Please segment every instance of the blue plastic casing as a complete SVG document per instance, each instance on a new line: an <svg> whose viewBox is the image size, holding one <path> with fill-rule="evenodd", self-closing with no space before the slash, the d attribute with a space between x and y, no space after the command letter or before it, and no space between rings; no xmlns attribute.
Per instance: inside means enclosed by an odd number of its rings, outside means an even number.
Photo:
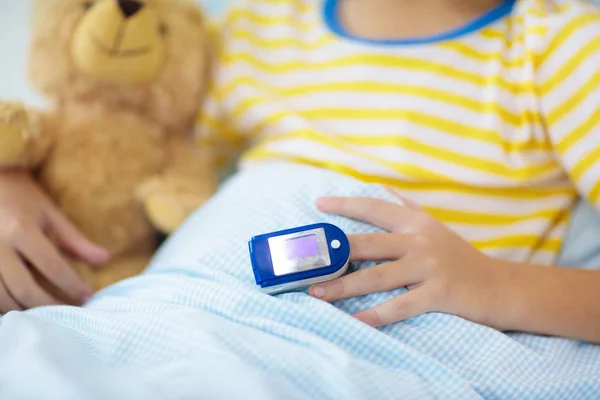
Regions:
<svg viewBox="0 0 600 400"><path fill-rule="evenodd" d="M256 284L267 292L272 288L288 288L292 290L299 289L306 285L325 280L329 277L339 276L347 269L350 255L350 245L347 236L341 229L334 225L326 223L319 223L308 225L255 236L248 242L251 261ZM330 265L303 271L291 273L281 276L276 275L268 239L280 236L294 234L317 229L324 229L330 260ZM331 246L336 241L338 246Z"/></svg>

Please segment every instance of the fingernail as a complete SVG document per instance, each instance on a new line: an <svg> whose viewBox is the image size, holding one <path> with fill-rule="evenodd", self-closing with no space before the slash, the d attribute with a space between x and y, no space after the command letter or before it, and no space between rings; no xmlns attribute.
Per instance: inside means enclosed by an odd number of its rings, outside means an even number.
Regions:
<svg viewBox="0 0 600 400"><path fill-rule="evenodd" d="M102 257L107 258L110 256L110 252L107 250L101 247L96 246L95 249L95 250L99 257Z"/></svg>
<svg viewBox="0 0 600 400"><path fill-rule="evenodd" d="M90 294L82 296L82 301L85 303L89 302L94 296L94 293L92 292L90 292Z"/></svg>
<svg viewBox="0 0 600 400"><path fill-rule="evenodd" d="M327 209L330 207L331 203L331 198L325 197L321 198L319 198L316 203L318 209Z"/></svg>
<svg viewBox="0 0 600 400"><path fill-rule="evenodd" d="M85 290L81 297L82 299L87 301L90 298L94 295L94 292L92 288L86 286Z"/></svg>
<svg viewBox="0 0 600 400"><path fill-rule="evenodd" d="M317 298L322 298L324 297L326 293L326 289L325 288L320 286L317 286L312 289L312 295Z"/></svg>
<svg viewBox="0 0 600 400"><path fill-rule="evenodd" d="M99 264L108 262L110 259L111 255L109 251L103 248L95 246L94 249L93 262L95 263L99 263Z"/></svg>

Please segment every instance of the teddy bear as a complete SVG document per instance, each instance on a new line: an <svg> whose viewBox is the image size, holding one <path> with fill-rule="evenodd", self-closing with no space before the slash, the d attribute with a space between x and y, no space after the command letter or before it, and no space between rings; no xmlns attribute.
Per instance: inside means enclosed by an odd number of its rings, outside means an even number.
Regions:
<svg viewBox="0 0 600 400"><path fill-rule="evenodd" d="M52 102L48 110L32 110L17 102L0 102L0 168L28 170L64 214L92 241L110 251L111 260L99 269L78 261L70 260L76 271L96 291L118 281L143 272L157 247L160 234L170 234L191 214L215 193L218 182L207 154L195 143L192 136L193 124L209 82L212 44L208 23L200 7L192 0L38 0L34 7L32 36L29 51L29 78L33 85Z"/></svg>

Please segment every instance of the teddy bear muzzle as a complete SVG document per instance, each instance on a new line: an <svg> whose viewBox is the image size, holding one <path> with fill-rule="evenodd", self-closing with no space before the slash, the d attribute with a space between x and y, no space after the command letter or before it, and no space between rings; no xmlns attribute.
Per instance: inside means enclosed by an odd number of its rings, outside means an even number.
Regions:
<svg viewBox="0 0 600 400"><path fill-rule="evenodd" d="M71 54L74 65L82 72L91 77L119 84L137 84L153 80L160 72L165 60L165 47L164 38L161 34L161 22L158 13L149 5L137 0L101 0L94 3L84 14L76 27L71 44Z"/></svg>

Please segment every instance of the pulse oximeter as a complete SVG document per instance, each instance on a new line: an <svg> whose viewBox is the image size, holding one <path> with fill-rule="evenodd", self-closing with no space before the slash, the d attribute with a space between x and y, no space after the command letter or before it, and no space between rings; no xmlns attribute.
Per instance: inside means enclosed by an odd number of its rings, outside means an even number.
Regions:
<svg viewBox="0 0 600 400"><path fill-rule="evenodd" d="M348 239L344 232L336 226L326 223L320 223L254 236L248 243L251 262L257 286L268 295L301 290L314 284L334 279L343 275L348 269L350 253L350 247Z"/></svg>

